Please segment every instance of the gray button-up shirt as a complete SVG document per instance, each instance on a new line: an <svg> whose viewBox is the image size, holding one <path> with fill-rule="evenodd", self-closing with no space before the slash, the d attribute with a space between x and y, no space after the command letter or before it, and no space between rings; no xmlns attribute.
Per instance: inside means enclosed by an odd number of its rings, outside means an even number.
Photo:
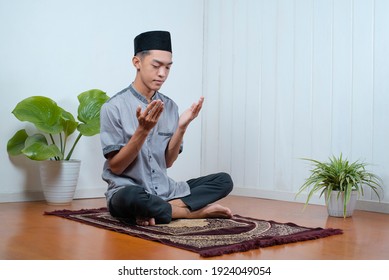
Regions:
<svg viewBox="0 0 389 280"><path fill-rule="evenodd" d="M147 193L153 194L158 196L165 200L169 200L190 195L189 185L185 182L176 182L172 179L168 177L165 156L165 152L168 144L178 125L178 108L174 101L157 91L153 97L153 100L158 99L164 103L164 109L156 125L150 132L137 157L120 176L113 174L109 168L108 161L105 162L102 177L108 184L108 189L105 194L109 206L109 200L116 191L125 186L133 186L135 185L143 187ZM131 85L118 93L105 103L101 110L101 126L100 137L104 156L113 151L119 151L122 147L126 145L138 126L138 121L136 115L136 109L140 105L144 111L148 104L146 98L139 93Z"/></svg>

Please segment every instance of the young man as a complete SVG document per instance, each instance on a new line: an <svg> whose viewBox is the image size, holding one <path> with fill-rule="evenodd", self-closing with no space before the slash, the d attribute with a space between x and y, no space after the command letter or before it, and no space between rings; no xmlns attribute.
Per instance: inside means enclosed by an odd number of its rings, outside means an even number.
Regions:
<svg viewBox="0 0 389 280"><path fill-rule="evenodd" d="M134 56L132 60L133 64L136 69L136 76L134 82L127 88L116 94L101 109L101 130L100 134L103 153L106 159L102 177L108 184L106 195L108 208L112 216L116 217L129 224L148 225L154 225L158 223L169 223L172 219L181 218L229 218L233 215L229 209L214 202L226 196L231 192L233 185L231 177L225 173L218 173L183 182L176 182L167 176L167 168L171 167L182 150L183 137L189 124L199 115L204 100L203 96L180 116L178 114L178 106L170 99L158 91L166 80L173 62L170 33L165 31L150 31L138 35L134 40Z"/></svg>

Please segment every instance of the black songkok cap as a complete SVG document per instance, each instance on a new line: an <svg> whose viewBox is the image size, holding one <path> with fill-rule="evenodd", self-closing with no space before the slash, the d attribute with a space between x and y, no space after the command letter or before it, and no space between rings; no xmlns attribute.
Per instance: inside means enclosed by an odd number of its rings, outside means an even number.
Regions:
<svg viewBox="0 0 389 280"><path fill-rule="evenodd" d="M134 42L134 54L135 56L138 52L152 50L161 50L165 51L172 52L171 40L170 33L166 31L150 31L148 32L142 33L135 37Z"/></svg>

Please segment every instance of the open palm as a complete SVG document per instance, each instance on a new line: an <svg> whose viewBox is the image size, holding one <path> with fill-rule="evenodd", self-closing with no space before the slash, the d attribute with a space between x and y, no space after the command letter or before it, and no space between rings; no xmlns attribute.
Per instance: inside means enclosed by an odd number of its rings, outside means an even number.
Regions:
<svg viewBox="0 0 389 280"><path fill-rule="evenodd" d="M192 106L182 113L179 119L179 127L182 129L186 129L187 127L190 123L193 120L197 117L202 107L204 99L204 97L201 97L197 103L193 103Z"/></svg>

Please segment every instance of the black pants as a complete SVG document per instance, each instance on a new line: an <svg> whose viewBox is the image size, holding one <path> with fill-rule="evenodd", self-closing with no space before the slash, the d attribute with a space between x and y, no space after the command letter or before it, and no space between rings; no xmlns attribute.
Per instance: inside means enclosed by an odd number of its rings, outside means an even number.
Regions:
<svg viewBox="0 0 389 280"><path fill-rule="evenodd" d="M111 199L109 207L111 215L128 224L136 224L136 217L151 218L155 218L156 224L169 223L172 219L172 207L168 202L155 195L149 194L140 186L129 186L121 189L115 193ZM187 181L191 191L191 194L181 199L191 211L195 211L226 196L232 191L233 183L229 174L225 173L216 173Z"/></svg>

